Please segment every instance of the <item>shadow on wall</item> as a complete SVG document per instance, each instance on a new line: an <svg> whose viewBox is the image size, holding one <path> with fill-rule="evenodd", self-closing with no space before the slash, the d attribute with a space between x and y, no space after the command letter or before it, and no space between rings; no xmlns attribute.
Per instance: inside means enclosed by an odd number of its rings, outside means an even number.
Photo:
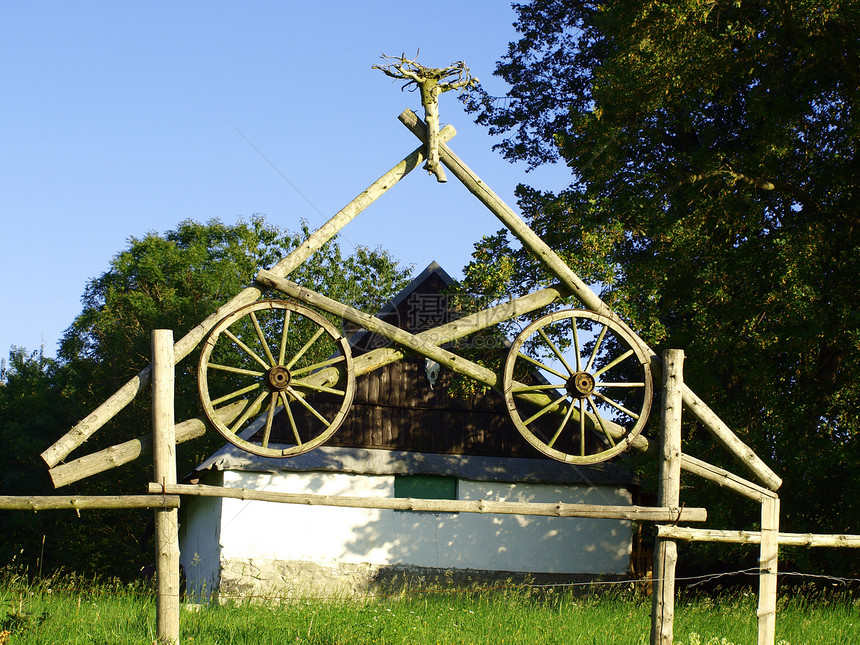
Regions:
<svg viewBox="0 0 860 645"><path fill-rule="evenodd" d="M368 555L368 549L387 544L390 556L388 564L431 568L556 574L624 575L629 568L632 530L630 521L492 514L383 511L375 520L350 527L350 538L345 542L342 557L352 559ZM546 484L510 484L459 481L458 499L497 501L610 504L630 504L629 493L605 487L577 487L568 489Z"/></svg>

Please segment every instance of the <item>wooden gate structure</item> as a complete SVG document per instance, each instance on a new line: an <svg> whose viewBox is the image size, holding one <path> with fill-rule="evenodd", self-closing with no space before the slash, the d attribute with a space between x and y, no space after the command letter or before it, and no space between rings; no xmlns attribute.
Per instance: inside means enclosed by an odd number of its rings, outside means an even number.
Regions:
<svg viewBox="0 0 860 645"><path fill-rule="evenodd" d="M456 130L423 121L408 109L398 118L422 143L291 252L177 342L170 330L153 330L153 362L41 454L56 488L122 465L152 452L155 476L145 495L102 497L64 496L0 498L0 508L29 510L152 507L156 515L157 594L157 637L163 643L179 641L179 552L177 511L182 495L206 495L280 502L444 512L504 513L635 520L657 523L651 644L672 644L677 539L760 544L759 645L774 645L775 631L778 545L860 546L860 536L791 535L779 532L779 478L682 380L683 351L667 349L661 360L447 145ZM319 496L176 484L176 446L213 428L237 446L263 456L288 457L314 449L332 435L349 410L355 378L411 354L420 355L502 393L515 426L529 443L548 457L573 465L595 463L632 449L644 452L659 461L658 507L610 506ZM558 280L558 284L414 335L288 280L289 275L368 206L427 159L436 159L467 187ZM761 505L760 532L707 530L678 526L679 522L704 522L707 509L685 508L680 499L680 471L694 474ZM537 310L572 295L585 309L556 311L529 324L513 343L503 371L499 374L442 347L478 331ZM64 460L151 384L153 395L153 433L70 461ZM681 408L696 419L747 471L754 481L684 453L681 444ZM198 381L204 416L175 423L173 409L174 367L204 341L199 360ZM335 315L391 340L393 344L352 358L348 341L318 311ZM652 378L657 378L663 390L658 442L640 434L651 408ZM286 300L260 299L270 289L280 292ZM441 182L446 177L437 164L429 168Z"/></svg>

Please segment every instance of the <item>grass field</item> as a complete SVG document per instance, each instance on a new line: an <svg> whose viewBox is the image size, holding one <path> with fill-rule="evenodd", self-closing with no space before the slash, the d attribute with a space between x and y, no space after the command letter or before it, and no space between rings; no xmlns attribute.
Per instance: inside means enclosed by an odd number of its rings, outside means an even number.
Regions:
<svg viewBox="0 0 860 645"><path fill-rule="evenodd" d="M358 601L304 600L272 605L262 604L183 606L181 617L181 643L250 645L296 643L320 645L359 644L460 644L525 645L556 644L610 645L648 643L650 599L628 589L597 594L520 587L494 590L417 593ZM83 579L74 575L56 576L35 582L8 572L0 578L0 645L37 644L152 644L155 638L155 602L151 591L143 586ZM780 595L776 640L793 645L860 645L860 600L855 592L810 590ZM756 643L755 593L721 591L709 595L680 593L676 606L675 643L686 645L744 645Z"/></svg>

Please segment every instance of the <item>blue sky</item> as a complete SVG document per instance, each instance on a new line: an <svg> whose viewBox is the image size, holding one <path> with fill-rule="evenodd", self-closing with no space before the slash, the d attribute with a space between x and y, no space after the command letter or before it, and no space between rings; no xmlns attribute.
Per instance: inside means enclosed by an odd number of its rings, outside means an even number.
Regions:
<svg viewBox="0 0 860 645"><path fill-rule="evenodd" d="M303 218L315 229L418 145L416 140L395 118L406 106L421 113L417 94L400 91L400 85L372 68L382 54L420 53L419 62L438 68L462 58L492 94L503 96L507 87L491 73L515 35L513 10L505 0L437 1L433 3L265 1L233 2L41 2L6 0L0 5L0 143L0 206L2 214L0 357L13 345L54 355L59 338L81 308L80 298L88 280L101 274L131 237L173 229L182 219L235 221L256 214L293 231ZM434 259L456 278L469 259L473 243L502 225L452 177L445 185L417 170L344 229L341 243L386 248L402 262L421 270ZM514 189L519 182L556 190L570 179L566 168L542 169L526 175L524 166L511 165L490 149L494 140L465 113L453 94L442 96L441 120L458 128L450 146L515 210Z"/></svg>

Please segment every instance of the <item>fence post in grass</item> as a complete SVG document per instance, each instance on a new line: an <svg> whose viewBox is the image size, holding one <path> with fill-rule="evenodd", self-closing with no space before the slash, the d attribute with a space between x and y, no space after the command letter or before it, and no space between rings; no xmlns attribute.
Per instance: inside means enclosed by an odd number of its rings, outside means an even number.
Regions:
<svg viewBox="0 0 860 645"><path fill-rule="evenodd" d="M758 618L758 645L774 645L775 639L776 605L777 597L777 575L779 528L779 518L780 502L778 498L765 497L762 501L761 522L760 567Z"/></svg>
<svg viewBox="0 0 860 645"><path fill-rule="evenodd" d="M174 347L172 330L152 330L153 359L152 392L154 479L159 486L176 485L176 450L174 416ZM179 567L178 508L160 508L155 510L156 563L156 634L158 643L174 645L179 642Z"/></svg>
<svg viewBox="0 0 860 645"><path fill-rule="evenodd" d="M663 353L663 390L661 414L661 434L659 462L658 506L678 508L680 504L681 441L681 419L684 351L669 349ZM677 561L677 543L672 539L657 538L654 553L652 608L650 645L672 645L673 639L675 570Z"/></svg>

